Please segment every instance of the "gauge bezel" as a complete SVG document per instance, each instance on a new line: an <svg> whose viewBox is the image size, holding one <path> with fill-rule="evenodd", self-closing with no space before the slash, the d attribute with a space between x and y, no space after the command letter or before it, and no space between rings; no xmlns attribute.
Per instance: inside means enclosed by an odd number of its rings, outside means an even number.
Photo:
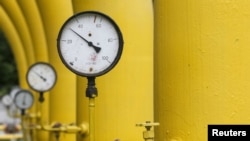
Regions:
<svg viewBox="0 0 250 141"><path fill-rule="evenodd" d="M62 26L59 32L57 39L57 48L58 52L63 64L71 71L76 74L85 77L95 77L100 76L105 74L111 70L116 66L120 59L122 54L123 48L123 43L124 45L123 38L123 37L120 29L113 19L108 16L107 15L100 12L94 11L85 11L78 13L68 18ZM91 73L81 72L77 70L76 70L67 63L69 61L66 61L62 54L61 50L60 49L61 36L65 29L66 30L67 30L66 26L73 20L76 20L76 18L81 16L85 14L96 14L103 17L109 21L115 29L117 33L119 42L117 54L113 62L105 69L101 71L95 73Z"/></svg>
<svg viewBox="0 0 250 141"><path fill-rule="evenodd" d="M21 89L23 90L20 90L16 93L14 98L13 101L17 108L22 109L20 110L25 110L30 108L30 106L31 108L34 102L34 97L32 93L28 90ZM25 106L19 105L20 104L16 101L18 100L18 96L19 96L24 93L27 94L31 97L32 101L30 104L24 107Z"/></svg>
<svg viewBox="0 0 250 141"><path fill-rule="evenodd" d="M33 90L40 92L45 92L50 90L55 86L57 79L57 73L55 69L51 64L44 62L38 62L33 64L32 64L29 68L26 74L26 80L28 83L29 87ZM53 84L49 87L45 89L40 89L35 87L32 83L33 82L30 82L28 78L30 74L32 69L35 67L39 67L39 65L43 65L48 67L49 68L50 68L53 73L55 78Z"/></svg>

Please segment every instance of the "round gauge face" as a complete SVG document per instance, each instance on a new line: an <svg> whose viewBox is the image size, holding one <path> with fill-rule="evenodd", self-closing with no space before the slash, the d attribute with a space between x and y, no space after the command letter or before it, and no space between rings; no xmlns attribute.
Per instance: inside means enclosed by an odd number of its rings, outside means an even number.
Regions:
<svg viewBox="0 0 250 141"><path fill-rule="evenodd" d="M33 103L34 99L34 98L31 92L27 90L21 90L17 92L14 98L14 102L16 106L20 109L27 109L31 107Z"/></svg>
<svg viewBox="0 0 250 141"><path fill-rule="evenodd" d="M73 72L79 75L88 77L93 76L99 76L104 74L111 70L118 62L122 53L123 47L123 39L120 30L114 21L108 16L98 12L90 11L85 11L72 16L64 23L59 33L57 41L57 46L60 57L65 66Z"/></svg>
<svg viewBox="0 0 250 141"><path fill-rule="evenodd" d="M29 69L26 76L27 80L28 83L31 88L36 91L40 92L44 92L49 90L55 85L57 77L55 70L50 64L43 62L40 62L33 64Z"/></svg>
<svg viewBox="0 0 250 141"><path fill-rule="evenodd" d="M7 94L3 96L2 99L2 103L6 106L10 106L11 105L13 100L12 99L10 95Z"/></svg>

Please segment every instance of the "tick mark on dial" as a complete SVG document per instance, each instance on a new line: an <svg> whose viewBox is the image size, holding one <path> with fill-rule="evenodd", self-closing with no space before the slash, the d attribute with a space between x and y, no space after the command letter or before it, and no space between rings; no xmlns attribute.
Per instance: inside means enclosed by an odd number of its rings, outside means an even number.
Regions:
<svg viewBox="0 0 250 141"><path fill-rule="evenodd" d="M72 66L75 64L72 62L68 63Z"/></svg>

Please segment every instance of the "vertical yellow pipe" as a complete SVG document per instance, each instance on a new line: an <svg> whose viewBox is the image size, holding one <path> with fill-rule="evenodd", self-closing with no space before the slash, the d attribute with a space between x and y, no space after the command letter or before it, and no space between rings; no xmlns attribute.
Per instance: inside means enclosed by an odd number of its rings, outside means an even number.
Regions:
<svg viewBox="0 0 250 141"><path fill-rule="evenodd" d="M96 78L96 86L98 90L98 95L95 99L95 140L98 141L130 140L143 141L142 132L145 129L136 127L135 124L147 121L148 120L153 121L153 19L152 0L128 0L124 1L110 0L73 0L74 14L82 11L91 10L98 11L108 15L118 24L123 34L124 42L124 48L122 56L116 67L107 74ZM89 122L88 103L88 99L85 95L85 90L87 86L86 78L78 77L77 86L77 118L78 124L85 122ZM77 141L89 141L89 136L79 136Z"/></svg>
<svg viewBox="0 0 250 141"><path fill-rule="evenodd" d="M90 133L89 137L89 141L95 141L95 98L89 98L89 135Z"/></svg>
<svg viewBox="0 0 250 141"><path fill-rule="evenodd" d="M49 0L36 0L37 5L40 12L43 24L47 42L48 56L49 63L51 63L54 67L57 72L57 82L55 86L49 94L49 103L50 107L48 125L52 122L59 122L65 124L70 124L76 122L76 82L76 76L72 73L64 66L59 57L57 50L57 37L60 29L62 25L66 20L73 13L71 0L67 0L61 1L57 0L53 1ZM62 141L67 141L71 140L72 141L76 139L75 134L61 134L59 140ZM55 134L50 134L50 140L55 140Z"/></svg>
<svg viewBox="0 0 250 141"><path fill-rule="evenodd" d="M227 1L215 0L211 1L203 0L185 0L181 2L174 0L157 0L155 3L155 97L155 119L161 123L156 132L156 140L179 141L190 141L207 140L207 124L248 124L250 115L248 107L249 103L250 79L249 74L250 68L249 59L250 50L249 46L250 42L250 31L249 29L250 21L249 17L250 13L250 1Z"/></svg>

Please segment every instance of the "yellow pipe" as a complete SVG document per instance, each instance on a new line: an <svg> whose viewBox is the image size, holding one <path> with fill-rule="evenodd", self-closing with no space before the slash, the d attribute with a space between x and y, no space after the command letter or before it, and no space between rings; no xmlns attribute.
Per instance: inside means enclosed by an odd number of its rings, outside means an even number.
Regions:
<svg viewBox="0 0 250 141"><path fill-rule="evenodd" d="M21 9L25 18L25 22L27 23L30 33L33 44L32 48L34 49L32 50L28 50L26 51L31 52L33 51L33 53L35 57L35 61L43 61L47 62L48 60L48 51L47 44L45 36L43 24L42 19L37 6L35 0L29 0L31 1L23 0L17 0L17 2Z"/></svg>
<svg viewBox="0 0 250 141"><path fill-rule="evenodd" d="M41 125L36 125L34 129L46 131L53 133L52 132L62 133L61 132L69 134L75 134L86 135L89 131L88 126L86 124L82 124L78 126L74 125L63 124L59 123L59 125L57 125L57 127L54 126L59 122L55 122L50 125L46 125L40 124ZM32 127L31 129L33 129Z"/></svg>
<svg viewBox="0 0 250 141"><path fill-rule="evenodd" d="M19 85L23 88L28 88L26 81L26 77L25 75L27 70L27 65L31 64L34 60L33 44L29 33L29 30L24 17L22 14L22 12L18 6L18 5L16 1L10 1L2 0L0 3L2 7L6 12L8 14L8 18L14 23L9 25L4 24L4 32L7 36L9 42L13 51L18 69L17 68L19 75ZM6 27L11 25L12 26L14 26L16 34L11 37L9 35L10 30L6 31L5 30ZM20 48L17 43L13 43L13 37L16 37L14 36L18 36L19 40L20 43L21 41L22 47ZM25 69L20 69L24 67L26 67ZM25 60L22 59L24 56ZM15 51L20 50L17 52ZM22 62L22 63L19 62L23 61Z"/></svg>
<svg viewBox="0 0 250 141"><path fill-rule="evenodd" d="M95 126L96 128L95 123L95 98L89 98L89 133L90 133L89 137L89 141L95 141Z"/></svg>
<svg viewBox="0 0 250 141"><path fill-rule="evenodd" d="M249 103L250 79L249 75L250 67L249 63L250 57L249 41L250 35L249 29L250 21L249 17L250 9L250 1L227 1L215 0L211 1L203 0L184 0L181 2L174 0L156 0L155 3L155 97L155 112L156 119L161 124L156 130L156 139L160 141L165 140L174 141L195 141L207 139L207 124L249 124Z"/></svg>
<svg viewBox="0 0 250 141"><path fill-rule="evenodd" d="M25 113L21 115L21 127L23 136L23 140L26 141L30 141L31 137L30 139L30 135L28 131L30 130L27 128L28 124L30 124L28 121L26 116Z"/></svg>
<svg viewBox="0 0 250 141"><path fill-rule="evenodd" d="M48 62L48 50L44 32L43 23L37 6L35 0L28 1L18 0L17 1L17 3L21 12L22 12L24 16L25 22L28 26L27 27L29 31L30 37L33 43L32 50L27 48L25 51L29 54L34 54L34 60L35 62L40 61ZM37 102L34 104L32 112L35 113L43 113L41 118L32 118L36 120L33 122L39 122L37 123L49 121L48 120L49 115L49 107L48 109L49 104L49 100L48 93L46 93L45 96L45 102L43 102L43 107L41 110L41 105ZM44 132L38 132L36 137L42 140L46 140L48 137L48 133ZM34 98L37 99L38 97L38 93L34 92ZM36 134L33 135L36 136ZM35 140L34 137L33 140ZM31 65L30 63L29 66Z"/></svg>
<svg viewBox="0 0 250 141"><path fill-rule="evenodd" d="M10 0L12 1L6 0L1 0L0 3L0 4L5 10L8 14L10 19L12 20L17 32L20 37L22 43L24 47L24 49L28 59L27 60L28 64L32 64L34 61L35 56L34 55L33 45L30 34L29 33L28 25L27 24L21 10L20 9L16 1Z"/></svg>
<svg viewBox="0 0 250 141"><path fill-rule="evenodd" d="M73 14L71 0L58 1L58 0L54 1L48 0L36 0L37 5L41 16L44 27L44 31L46 38L47 44L48 58L48 62L52 64L57 72L57 81L55 87L50 91L49 96L49 104L50 102L49 109L49 118L45 124L48 124L53 121L57 121L63 123L69 123L76 122L76 107L75 103L76 99L76 76L65 67L61 61L58 54L56 44L57 37L60 29L62 25L66 20L70 16ZM65 134L65 136L60 136L60 141L76 140L76 134ZM54 135L50 135L50 140L55 140Z"/></svg>
<svg viewBox="0 0 250 141"><path fill-rule="evenodd" d="M96 85L99 94L95 99L95 141L108 140L142 140L141 133L142 131L134 126L136 123L146 121L154 121L153 118L153 17L152 0L128 0L124 1L110 0L72 0L74 13L90 10L98 11L109 15L119 26L122 32L124 40L124 49L120 60L113 70L102 76L96 78ZM80 124L83 122L90 122L88 110L88 98L85 97L85 91L87 84L86 78L78 77L77 80L77 123ZM89 136L79 136L77 141L89 141Z"/></svg>
<svg viewBox="0 0 250 141"><path fill-rule="evenodd" d="M0 14L1 18L0 23L1 26L0 27L7 39L13 52L17 66L19 79L19 85L24 88L26 87L27 88L28 86L26 82L26 77L25 75L28 67L27 64L27 59L28 59L25 54L24 48L18 33L15 28L15 27L10 19L7 14L1 6L0 7Z"/></svg>

